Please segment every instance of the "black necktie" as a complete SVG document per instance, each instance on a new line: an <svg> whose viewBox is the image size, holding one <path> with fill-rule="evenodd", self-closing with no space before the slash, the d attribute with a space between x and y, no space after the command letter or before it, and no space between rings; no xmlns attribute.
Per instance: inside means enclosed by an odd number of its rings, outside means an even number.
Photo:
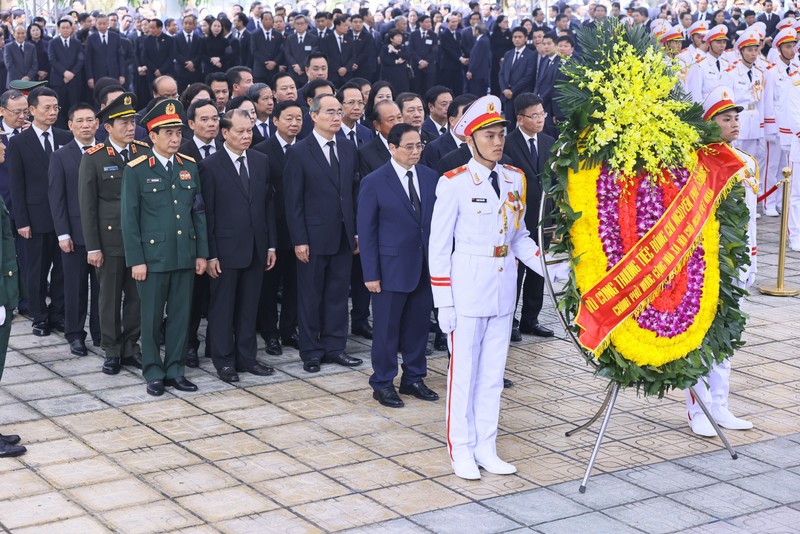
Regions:
<svg viewBox="0 0 800 534"><path fill-rule="evenodd" d="M534 168L538 173L538 151L534 139L530 137L529 141L530 151Z"/></svg>
<svg viewBox="0 0 800 534"><path fill-rule="evenodd" d="M338 44L340 53L342 51L342 47L343 43L342 38L340 35L338 38Z"/></svg>
<svg viewBox="0 0 800 534"><path fill-rule="evenodd" d="M500 190L498 181L498 177L496 171L491 171L489 178L492 186L497 195L498 199L500 196Z"/></svg>
<svg viewBox="0 0 800 534"><path fill-rule="evenodd" d="M348 135L349 138L354 145L355 146L357 147L358 145L355 132L354 130L351 130Z"/></svg>
<svg viewBox="0 0 800 534"><path fill-rule="evenodd" d="M298 41L301 46L303 43L303 37L301 36L299 36Z"/></svg>
<svg viewBox="0 0 800 534"><path fill-rule="evenodd" d="M121 155L124 162L126 163L129 161L128 156L128 149L124 149L120 151L120 155Z"/></svg>
<svg viewBox="0 0 800 534"><path fill-rule="evenodd" d="M750 82L752 82L753 78L752 77L752 70L748 70L747 73L748 77Z"/></svg>
<svg viewBox="0 0 800 534"><path fill-rule="evenodd" d="M413 208L418 219L420 218L421 212L421 204L420 199L414 186L413 177L413 173L410 169L406 174L409 193L410 200Z"/></svg>
<svg viewBox="0 0 800 534"><path fill-rule="evenodd" d="M19 133L19 129L16 129L16 127L13 131L13 135L17 135Z"/></svg>
<svg viewBox="0 0 800 534"><path fill-rule="evenodd" d="M721 64L719 59L716 60L716 65L719 72L721 72Z"/></svg>
<svg viewBox="0 0 800 534"><path fill-rule="evenodd" d="M511 65L513 69L513 67L519 59L520 57L521 52L519 51L517 51Z"/></svg>
<svg viewBox="0 0 800 534"><path fill-rule="evenodd" d="M787 66L786 69L787 75L790 74L790 66Z"/></svg>
<svg viewBox="0 0 800 534"><path fill-rule="evenodd" d="M102 43L103 45L107 45L107 43L105 34L103 34L102 37Z"/></svg>
<svg viewBox="0 0 800 534"><path fill-rule="evenodd" d="M447 130L446 129L443 125L439 130L440 134L441 135L445 134Z"/></svg>
<svg viewBox="0 0 800 534"><path fill-rule="evenodd" d="M91 145L86 145L81 147L84 153L92 147Z"/></svg>
<svg viewBox="0 0 800 534"><path fill-rule="evenodd" d="M539 70L538 75L542 75L546 70L549 65L550 61L549 58L544 58L542 59Z"/></svg>
<svg viewBox="0 0 800 534"><path fill-rule="evenodd" d="M327 143L327 145L329 148L330 163L336 177L338 178L340 169L339 166L339 162L336 156L335 149L334 151L335 145L335 141L332 140Z"/></svg>
<svg viewBox="0 0 800 534"><path fill-rule="evenodd" d="M172 171L173 165L171 160L168 160L167 164L166 162L166 169L169 177L170 176L171 178L172 174Z"/></svg>
<svg viewBox="0 0 800 534"><path fill-rule="evenodd" d="M211 149L211 145L206 145L202 147L201 147L204 152L205 153L203 157L205 158L209 157Z"/></svg>
<svg viewBox="0 0 800 534"><path fill-rule="evenodd" d="M264 139L267 139L269 136L268 127L267 123L263 123L262 122L261 127L263 134Z"/></svg>
<svg viewBox="0 0 800 534"><path fill-rule="evenodd" d="M266 38L267 42L270 42L271 40L271 32L266 32Z"/></svg>
<svg viewBox="0 0 800 534"><path fill-rule="evenodd" d="M191 44L191 39L192 41L191 34L186 34L187 36L187 42L190 46Z"/></svg>
<svg viewBox="0 0 800 534"><path fill-rule="evenodd" d="M63 40L65 48L69 49L68 48L69 46L68 44L68 40L66 39Z"/></svg>
<svg viewBox="0 0 800 534"><path fill-rule="evenodd" d="M53 153L53 149L52 145L49 140L49 132L43 132L42 135L44 139L44 150L46 155L48 156Z"/></svg>
<svg viewBox="0 0 800 534"><path fill-rule="evenodd" d="M463 148L467 146L467 143L463 142L461 144L460 142L459 148Z"/></svg>
<svg viewBox="0 0 800 534"><path fill-rule="evenodd" d="M239 176L244 190L249 196L249 174L245 165L245 156L240 156L237 160L239 163Z"/></svg>

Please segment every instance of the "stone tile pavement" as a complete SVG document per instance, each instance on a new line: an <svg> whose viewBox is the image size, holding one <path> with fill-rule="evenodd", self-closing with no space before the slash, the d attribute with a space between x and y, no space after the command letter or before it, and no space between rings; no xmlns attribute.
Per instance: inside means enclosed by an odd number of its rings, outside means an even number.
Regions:
<svg viewBox="0 0 800 534"><path fill-rule="evenodd" d="M62 336L32 337L29 320L15 319L6 370L0 389L0 433L21 433L29 452L21 458L0 460L0 530L17 533L170 532L430 532L477 533L531 531L550 533L626 532L779 533L800 532L800 366L798 362L800 299L764 297L754 293L744 304L751 317L746 334L748 344L733 359L731 407L754 422L755 430L726 433L741 457L733 462L718 440L692 436L685 421L682 392L673 392L662 400L639 398L630 390L620 396L586 494L577 491L599 425L568 439L563 433L595 412L605 393L605 381L594 376L566 340L528 338L510 349L507 375L516 385L504 392L498 442L500 456L516 464L520 472L511 476L487 476L475 483L453 477L447 458L444 435L444 402L426 403L409 397L403 410L383 408L370 398L367 366L353 370L327 366L316 376L303 372L296 352L290 349L280 357L260 357L278 370L271 378L245 375L236 387L217 380L210 361L201 357L201 368L186 373L201 389L196 393L148 397L140 375L126 370L113 378L102 374L99 351L85 358L71 357ZM774 281L776 266L776 219L760 219L759 282ZM431 358L428 385L444 394L447 359L439 352ZM800 284L800 253L790 253L786 281ZM350 338L347 350L368 359L368 343ZM552 307L546 306L544 322L557 327Z"/></svg>

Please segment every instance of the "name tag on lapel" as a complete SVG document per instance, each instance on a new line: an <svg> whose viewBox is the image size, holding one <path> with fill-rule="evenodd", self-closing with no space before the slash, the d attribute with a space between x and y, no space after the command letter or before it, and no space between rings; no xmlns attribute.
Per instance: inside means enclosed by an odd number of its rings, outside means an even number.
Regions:
<svg viewBox="0 0 800 534"><path fill-rule="evenodd" d="M426 39L425 42L426 45L432 45L433 43L432 39Z"/></svg>
<svg viewBox="0 0 800 534"><path fill-rule="evenodd" d="M114 171L119 170L119 167L115 165L111 166L107 166L103 167L103 171L106 172Z"/></svg>
<svg viewBox="0 0 800 534"><path fill-rule="evenodd" d="M305 47L304 45L304 50L307 51L311 51L312 49L312 47L307 45Z"/></svg>
<svg viewBox="0 0 800 534"><path fill-rule="evenodd" d="M161 178L147 178L146 181L147 184L155 183L159 183L162 181Z"/></svg>
<svg viewBox="0 0 800 534"><path fill-rule="evenodd" d="M485 198L472 198L471 201L473 203L487 203L487 199Z"/></svg>

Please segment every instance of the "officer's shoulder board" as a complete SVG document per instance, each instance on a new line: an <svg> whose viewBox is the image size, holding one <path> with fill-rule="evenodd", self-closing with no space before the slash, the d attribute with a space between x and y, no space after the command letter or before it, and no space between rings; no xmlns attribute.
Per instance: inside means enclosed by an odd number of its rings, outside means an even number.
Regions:
<svg viewBox="0 0 800 534"><path fill-rule="evenodd" d="M102 149L104 147L104 143L100 143L85 151L87 152L86 153L90 155L95 153Z"/></svg>
<svg viewBox="0 0 800 534"><path fill-rule="evenodd" d="M132 143L143 147L150 148L150 145L142 141L134 139L132 142Z"/></svg>
<svg viewBox="0 0 800 534"><path fill-rule="evenodd" d="M735 70L738 62L735 62L731 64L731 66L726 69L726 72L731 72Z"/></svg>
<svg viewBox="0 0 800 534"><path fill-rule="evenodd" d="M696 63L698 64L705 60L706 58L706 56L700 56L699 53L696 57Z"/></svg>
<svg viewBox="0 0 800 534"><path fill-rule="evenodd" d="M516 172L522 175L524 175L524 170L523 172L520 168L507 164L502 164L502 166L506 169Z"/></svg>
<svg viewBox="0 0 800 534"><path fill-rule="evenodd" d="M193 163L196 163L196 160L193 158L182 153L177 153L177 155L181 158L185 159Z"/></svg>
<svg viewBox="0 0 800 534"><path fill-rule="evenodd" d="M128 166L133 167L137 166L139 164L147 159L147 155L142 155L129 162L128 161Z"/></svg>
<svg viewBox="0 0 800 534"><path fill-rule="evenodd" d="M458 175L463 173L467 171L468 167L466 165L453 169L443 174L446 178L451 179Z"/></svg>

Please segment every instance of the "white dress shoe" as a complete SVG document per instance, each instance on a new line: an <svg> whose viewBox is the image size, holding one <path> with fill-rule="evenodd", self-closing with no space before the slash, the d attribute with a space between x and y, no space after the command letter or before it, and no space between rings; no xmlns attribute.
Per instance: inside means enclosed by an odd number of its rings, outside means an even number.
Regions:
<svg viewBox="0 0 800 534"><path fill-rule="evenodd" d="M689 425L693 433L705 437L715 437L717 435L711 423L705 414L701 412L689 420Z"/></svg>
<svg viewBox="0 0 800 534"><path fill-rule="evenodd" d="M496 456L485 458L476 458L477 465L492 474L504 475L516 473L517 471L515 466L502 460Z"/></svg>
<svg viewBox="0 0 800 534"><path fill-rule="evenodd" d="M481 477L479 469L475 462L469 459L464 460L455 460L451 462L455 475L463 479L470 480L479 480Z"/></svg>
<svg viewBox="0 0 800 534"><path fill-rule="evenodd" d="M777 217L780 215L776 208L769 208L771 209L766 209L764 213L767 217Z"/></svg>
<svg viewBox="0 0 800 534"><path fill-rule="evenodd" d="M727 429L736 430L747 430L753 428L753 424L746 420L736 417L729 411L727 407L720 407L718 408L712 408L712 416L719 426Z"/></svg>

